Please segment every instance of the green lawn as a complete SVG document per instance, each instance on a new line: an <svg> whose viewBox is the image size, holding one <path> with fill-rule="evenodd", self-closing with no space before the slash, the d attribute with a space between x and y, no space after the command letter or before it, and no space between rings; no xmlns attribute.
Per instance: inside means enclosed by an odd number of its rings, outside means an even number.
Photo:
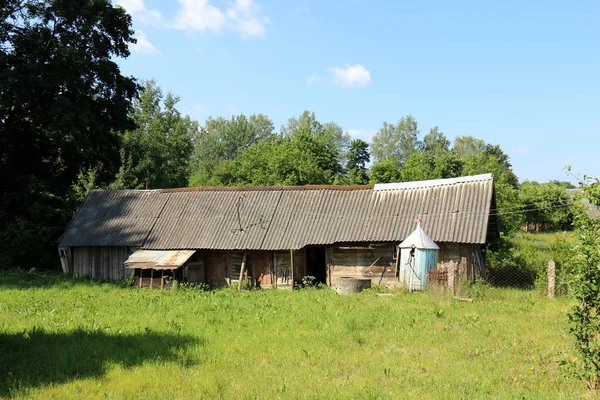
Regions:
<svg viewBox="0 0 600 400"><path fill-rule="evenodd" d="M131 288L53 276L31 276L23 273L5 272L0 274L0 396L45 399L190 399L194 398L259 399L300 399L497 398L557 399L586 397L584 384L563 375L557 362L569 352L566 313L572 303L566 299L547 300L535 292L510 289L487 289L470 304L432 293L397 293L393 296L378 296L373 293L342 297L330 290L270 291L237 293L230 289L206 292L188 290L166 291Z"/></svg>

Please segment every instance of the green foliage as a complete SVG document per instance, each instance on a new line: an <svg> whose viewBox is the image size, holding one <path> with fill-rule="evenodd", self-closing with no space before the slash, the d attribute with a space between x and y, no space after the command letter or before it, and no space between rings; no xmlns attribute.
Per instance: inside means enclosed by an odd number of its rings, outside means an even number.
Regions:
<svg viewBox="0 0 600 400"><path fill-rule="evenodd" d="M111 187L119 189L146 189L180 187L187 185L190 173L190 159L193 149L192 138L197 130L197 123L190 120L188 116L183 117L176 108L179 98L169 93L165 97L161 89L153 80L146 81L138 99L134 104L134 110L132 115L137 127L126 132L123 136L121 151L121 167Z"/></svg>
<svg viewBox="0 0 600 400"><path fill-rule="evenodd" d="M350 148L348 152L346 167L348 174L349 183L354 184L365 184L369 182L368 172L366 166L370 161L369 144L361 139L354 139L350 144Z"/></svg>
<svg viewBox="0 0 600 400"><path fill-rule="evenodd" d="M47 266L55 252L55 243L69 220L75 207L71 194L80 173L95 170L96 184L103 185L112 180L119 166L119 131L130 127L130 100L136 96L137 86L134 79L122 75L114 59L129 56L128 45L134 42L130 16L107 0L85 1L66 0L54 1L28 0L6 0L0 8L0 175L0 259L3 265Z"/></svg>
<svg viewBox="0 0 600 400"><path fill-rule="evenodd" d="M581 358L570 362L572 373L586 381L589 389L594 390L600 389L600 220L590 217L582 205L578 204L575 219L576 230L579 243L573 248L573 257L571 261L574 274L572 289L576 304L569 313L570 333L574 340L575 349ZM600 179L584 178L583 184L584 192L583 197L596 206L600 205Z"/></svg>
<svg viewBox="0 0 600 400"><path fill-rule="evenodd" d="M232 398L290 399L305 398L359 399L366 398L419 398L570 399L585 397L585 391L574 378L561 374L555 360L569 349L561 331L568 327L564 310L573 303L564 297L549 301L529 291L487 288L484 300L466 303L426 293L342 296L330 290L280 290L240 292L228 289L211 291L122 288L114 284L67 278L59 275L17 273L12 271L0 274L0 300L3 330L0 334L0 396L15 399L71 399L75 394L78 399ZM177 377L175 388L172 380L159 377Z"/></svg>
<svg viewBox="0 0 600 400"><path fill-rule="evenodd" d="M500 240L488 246L486 261L489 282L496 286L527 287L531 288L536 287L541 291L545 293L547 282L547 267L549 260L553 259L556 263L556 294L568 294L573 277L569 261L570 249L577 243L575 238L570 232L550 233L528 233L519 231L508 236L502 235Z"/></svg>
<svg viewBox="0 0 600 400"><path fill-rule="evenodd" d="M418 140L418 124L415 118L411 115L403 116L396 125L384 122L383 126L373 138L371 146L373 158L376 163L391 160L397 168L400 168L406 159L421 146Z"/></svg>
<svg viewBox="0 0 600 400"><path fill-rule="evenodd" d="M332 184L338 180L344 172L341 162L346 151L348 135L338 126L333 123L322 124L315 119L314 113L304 112L299 119L292 118L282 129L283 136L272 134L259 136L245 133L240 122L243 116L237 117L228 122L221 119L207 121L206 126L202 129L196 142L195 161L196 168L191 184L208 185L285 185ZM247 140L234 139L237 135L245 136ZM254 129L252 124L248 123L246 127ZM261 129L263 133L270 129ZM257 117L250 117L250 122ZM264 122L267 118L262 116Z"/></svg>
<svg viewBox="0 0 600 400"><path fill-rule="evenodd" d="M522 205L524 210L524 222L529 225L539 226L546 229L555 230L563 228L572 223L572 214L571 200L564 188L554 183L540 183L533 181L525 181L520 185L519 192L519 201Z"/></svg>
<svg viewBox="0 0 600 400"><path fill-rule="evenodd" d="M237 158L247 149L257 144L271 142L277 138L272 121L263 114L254 114L248 117L242 114L231 117L230 121L223 118L209 118L194 138L194 151L192 159L192 176L190 180L190 185L228 185L232 178L222 174L231 166L231 161Z"/></svg>
<svg viewBox="0 0 600 400"><path fill-rule="evenodd" d="M379 183L384 183L399 182L401 179L401 173L392 160L387 160L372 165L369 171L370 183L376 184Z"/></svg>

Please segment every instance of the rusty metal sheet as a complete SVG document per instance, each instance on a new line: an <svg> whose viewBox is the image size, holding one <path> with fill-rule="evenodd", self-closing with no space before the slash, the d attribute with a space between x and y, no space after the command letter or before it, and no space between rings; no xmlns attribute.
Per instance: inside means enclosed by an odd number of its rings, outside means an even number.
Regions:
<svg viewBox="0 0 600 400"><path fill-rule="evenodd" d="M139 268L144 269L175 269L181 267L195 252L195 250L138 250L131 255L124 263L126 268L131 269Z"/></svg>

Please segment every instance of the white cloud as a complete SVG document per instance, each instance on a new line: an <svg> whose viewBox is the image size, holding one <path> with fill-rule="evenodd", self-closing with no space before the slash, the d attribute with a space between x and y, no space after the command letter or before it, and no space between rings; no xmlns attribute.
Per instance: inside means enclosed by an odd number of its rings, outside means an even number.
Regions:
<svg viewBox="0 0 600 400"><path fill-rule="evenodd" d="M131 51L142 54L151 55L158 54L159 52L157 48L151 43L145 34L142 30L136 30L134 36L137 40L136 44L131 45Z"/></svg>
<svg viewBox="0 0 600 400"><path fill-rule="evenodd" d="M115 0L116 4L124 8L129 14L133 16L136 21L139 21L144 24L149 24L158 22L162 21L163 17L161 13L157 10L150 9L146 8L144 0Z"/></svg>
<svg viewBox="0 0 600 400"><path fill-rule="evenodd" d="M530 151L530 147L525 145L521 146L520 146L517 151L520 154L525 154L529 152Z"/></svg>
<svg viewBox="0 0 600 400"><path fill-rule="evenodd" d="M176 14L174 27L181 30L201 32L208 31L219 33L226 31L231 31L238 32L243 39L254 37L264 37L266 33L266 25L270 24L270 20L262 14L260 6L252 0L236 0L232 3L224 10L209 4L209 0L179 0L180 8Z"/></svg>
<svg viewBox="0 0 600 400"><path fill-rule="evenodd" d="M346 64L343 68L337 67L331 67L327 70L332 76L332 82L344 88L351 87L357 87L366 86L371 83L371 74L365 67L359 64L352 65Z"/></svg>

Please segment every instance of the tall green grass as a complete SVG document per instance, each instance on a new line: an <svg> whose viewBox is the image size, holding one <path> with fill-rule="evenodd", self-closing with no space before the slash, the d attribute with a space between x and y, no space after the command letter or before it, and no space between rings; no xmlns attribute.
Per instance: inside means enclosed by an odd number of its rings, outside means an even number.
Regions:
<svg viewBox="0 0 600 400"><path fill-rule="evenodd" d="M191 399L391 399L504 398L557 399L578 398L586 393L582 384L560 373L557 362L569 352L565 313L571 304L567 299L548 300L531 291L487 288L471 304L433 293L397 293L393 296L378 296L375 292L343 297L328 289L286 290L239 292L227 289L208 292L189 290L164 291L132 288L52 276L5 272L0 277L0 396L39 399Z"/></svg>

